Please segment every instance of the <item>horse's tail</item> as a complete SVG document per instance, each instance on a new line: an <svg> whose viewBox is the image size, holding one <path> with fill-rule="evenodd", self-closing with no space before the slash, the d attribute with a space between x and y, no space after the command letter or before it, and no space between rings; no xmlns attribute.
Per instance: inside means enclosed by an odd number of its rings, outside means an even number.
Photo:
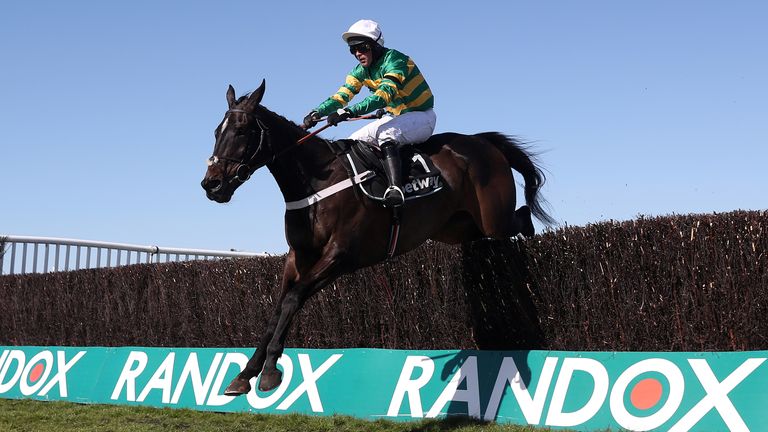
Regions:
<svg viewBox="0 0 768 432"><path fill-rule="evenodd" d="M532 214L543 223L549 226L556 224L555 220L544 208L547 202L539 195L539 190L546 180L544 173L537 165L535 161L535 154L533 154L526 148L524 144L514 137L504 135L497 132L487 132L476 135L495 145L505 156L511 168L521 173L524 179L524 194L526 202L530 209Z"/></svg>

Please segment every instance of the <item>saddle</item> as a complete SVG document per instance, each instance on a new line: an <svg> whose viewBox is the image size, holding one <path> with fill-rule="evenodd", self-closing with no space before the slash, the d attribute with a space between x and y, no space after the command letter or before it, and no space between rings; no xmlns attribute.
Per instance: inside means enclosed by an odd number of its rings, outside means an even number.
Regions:
<svg viewBox="0 0 768 432"><path fill-rule="evenodd" d="M347 139L333 141L326 141L334 154L342 160L348 172L349 182L357 185L362 193L372 200L379 202L383 201L384 192L389 186L383 166L383 153L378 147L359 141ZM440 172L427 155L422 153L413 145L405 145L400 147L400 155L401 171L404 177L401 181L404 197L406 202L428 196L440 191L443 187L444 182ZM387 257L391 258L396 252L399 236L403 206L393 207L387 253Z"/></svg>
<svg viewBox="0 0 768 432"><path fill-rule="evenodd" d="M362 181L358 185L363 194L375 201L382 201L384 192L389 186L383 169L383 153L378 147L359 141L347 139L329 142L332 151L345 162L352 178L370 170L371 174L362 177ZM444 182L440 172L428 156L422 153L413 145L403 145L400 149L400 160L402 167L403 179L401 179L402 188L406 201L417 199L434 194L442 189Z"/></svg>

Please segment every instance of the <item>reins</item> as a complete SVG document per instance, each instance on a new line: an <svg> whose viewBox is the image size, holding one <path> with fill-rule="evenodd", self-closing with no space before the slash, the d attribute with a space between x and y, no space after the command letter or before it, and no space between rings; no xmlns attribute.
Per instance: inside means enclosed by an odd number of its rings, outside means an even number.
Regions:
<svg viewBox="0 0 768 432"><path fill-rule="evenodd" d="M347 121L365 120L381 118L385 113L383 110L379 110L374 113L362 116L347 119ZM331 126L331 124L327 124L312 132L298 140L296 144L300 145L307 141L310 138L316 135ZM319 119L318 118L318 122L322 121L327 119L327 117ZM302 124L302 128L306 129Z"/></svg>
<svg viewBox="0 0 768 432"><path fill-rule="evenodd" d="M296 142L297 145L300 145L307 141L310 138L316 135L331 126L330 124L327 124L303 137ZM304 128L303 125L302 128Z"/></svg>
<svg viewBox="0 0 768 432"><path fill-rule="evenodd" d="M314 136L333 125L330 124L326 124L296 141L296 143L285 148L281 151L273 155L272 161L277 160L281 156L297 146L301 145ZM348 121L379 119L386 113L382 108L371 114L350 118L345 121ZM327 117L318 119L318 122L327 120ZM302 124L301 129L306 129Z"/></svg>
<svg viewBox="0 0 768 432"><path fill-rule="evenodd" d="M261 167L252 167L251 163L259 153L266 140L266 144L272 154L271 161L266 163L273 162L283 155L297 146L303 144L310 138L333 125L327 124L296 141L296 143L288 146L277 153L273 153L271 140L267 137L269 134L269 128L257 117L253 113L240 109L230 109L226 113L242 113L248 116L254 116L259 130L259 142L255 150L248 160L237 160L225 157L211 156L208 160L208 166L216 164L221 160L224 160L238 164L235 175L228 183L236 181L243 183L251 177L251 172ZM381 118L386 112L382 109L371 114L347 119L347 121L365 120ZM327 117L317 120L320 121L327 120ZM302 125L301 128L307 130ZM242 171L244 167L244 174Z"/></svg>

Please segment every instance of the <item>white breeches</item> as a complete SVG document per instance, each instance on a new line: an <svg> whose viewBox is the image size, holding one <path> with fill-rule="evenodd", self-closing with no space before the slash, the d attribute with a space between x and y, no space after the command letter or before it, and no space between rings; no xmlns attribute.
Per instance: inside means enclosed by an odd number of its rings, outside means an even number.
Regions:
<svg viewBox="0 0 768 432"><path fill-rule="evenodd" d="M394 116L387 114L382 118L368 124L352 134L349 138L365 142L379 146L383 143L389 141L393 141L399 144L414 144L426 141L433 134L436 124L436 116L433 109L425 111L415 111L402 114L398 116Z"/></svg>

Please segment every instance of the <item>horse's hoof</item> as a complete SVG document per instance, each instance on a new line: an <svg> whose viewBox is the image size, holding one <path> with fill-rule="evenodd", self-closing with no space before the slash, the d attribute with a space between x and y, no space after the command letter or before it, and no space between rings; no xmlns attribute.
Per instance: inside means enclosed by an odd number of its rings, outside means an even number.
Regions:
<svg viewBox="0 0 768 432"><path fill-rule="evenodd" d="M238 396L243 394L247 394L251 389L249 381L239 377L234 378L224 392L225 396Z"/></svg>
<svg viewBox="0 0 768 432"><path fill-rule="evenodd" d="M275 388L281 384L282 380L282 372L276 369L273 371L263 371L259 383L259 390L264 391L269 391Z"/></svg>
<svg viewBox="0 0 768 432"><path fill-rule="evenodd" d="M524 205L515 211L515 216L522 225L520 233L527 238L533 237L535 234L535 229L532 220L531 212L528 206Z"/></svg>

